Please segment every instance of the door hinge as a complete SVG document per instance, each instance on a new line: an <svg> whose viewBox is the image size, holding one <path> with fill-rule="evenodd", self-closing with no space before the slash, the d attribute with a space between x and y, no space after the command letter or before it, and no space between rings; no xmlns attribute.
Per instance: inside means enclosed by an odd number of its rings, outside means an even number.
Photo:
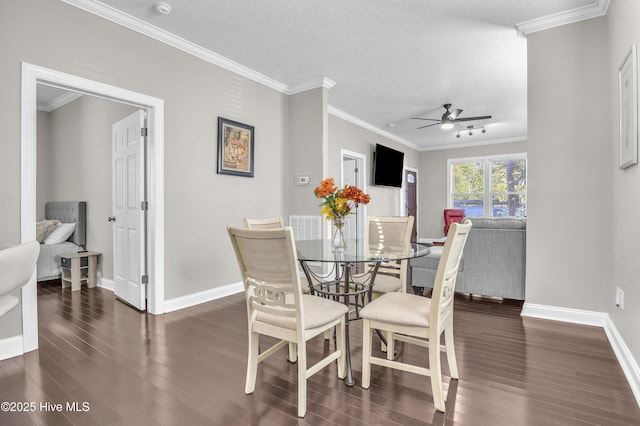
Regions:
<svg viewBox="0 0 640 426"><path fill-rule="evenodd" d="M148 201L142 201L141 204L141 210L146 211L148 210Z"/></svg>
<svg viewBox="0 0 640 426"><path fill-rule="evenodd" d="M141 283L145 285L147 285L149 279L147 274L141 276Z"/></svg>
<svg viewBox="0 0 640 426"><path fill-rule="evenodd" d="M148 135L148 128L144 127L142 128L141 129L141 137L147 137Z"/></svg>

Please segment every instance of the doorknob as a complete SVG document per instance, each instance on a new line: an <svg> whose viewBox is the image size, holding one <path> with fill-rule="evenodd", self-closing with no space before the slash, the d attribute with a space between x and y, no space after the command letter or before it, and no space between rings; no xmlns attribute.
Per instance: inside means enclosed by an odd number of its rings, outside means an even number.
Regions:
<svg viewBox="0 0 640 426"><path fill-rule="evenodd" d="M109 222L115 222L116 220L115 216L109 216L108 219Z"/></svg>

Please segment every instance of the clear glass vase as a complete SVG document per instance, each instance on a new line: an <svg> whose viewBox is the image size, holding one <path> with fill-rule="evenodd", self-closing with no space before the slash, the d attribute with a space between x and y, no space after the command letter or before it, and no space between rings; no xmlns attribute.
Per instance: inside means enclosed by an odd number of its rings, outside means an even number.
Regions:
<svg viewBox="0 0 640 426"><path fill-rule="evenodd" d="M344 238L343 230L345 223L342 218L334 218L332 221L333 230L332 228L332 246L335 251L343 251L346 247L346 242Z"/></svg>

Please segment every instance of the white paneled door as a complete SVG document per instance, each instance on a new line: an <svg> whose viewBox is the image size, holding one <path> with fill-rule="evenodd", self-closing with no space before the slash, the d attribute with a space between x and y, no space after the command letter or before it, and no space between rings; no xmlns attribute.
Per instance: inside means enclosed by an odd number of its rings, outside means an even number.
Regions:
<svg viewBox="0 0 640 426"><path fill-rule="evenodd" d="M112 135L113 145L112 149L113 207L113 214L109 219L113 224L114 268L114 290L116 297L140 310L146 310L146 286L143 282L143 275L146 279L145 239L146 235L146 207L144 203L144 149L146 133L145 124L145 113L141 110L112 125Z"/></svg>

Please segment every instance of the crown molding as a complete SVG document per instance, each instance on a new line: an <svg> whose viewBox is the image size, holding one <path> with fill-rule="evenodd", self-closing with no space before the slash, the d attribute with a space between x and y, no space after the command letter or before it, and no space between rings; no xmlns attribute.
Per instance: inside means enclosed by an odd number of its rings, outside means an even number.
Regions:
<svg viewBox="0 0 640 426"><path fill-rule="evenodd" d="M404 139L390 133L380 128L369 123L332 106L328 106L328 113L356 125L392 140L419 151L424 149Z"/></svg>
<svg viewBox="0 0 640 426"><path fill-rule="evenodd" d="M477 141L459 142L427 146L423 147L399 137L369 123L332 106L329 106L328 113L356 125L368 130L420 152L460 148L480 146L506 143L528 141L527 135L518 137Z"/></svg>
<svg viewBox="0 0 640 426"><path fill-rule="evenodd" d="M458 142L443 144L435 145L431 145L426 147L420 148L420 151L432 151L453 149L460 148L466 148L470 147L492 145L505 143L520 142L526 141L528 140L527 136L519 136L521 137L516 137L497 139L484 140L476 141Z"/></svg>
<svg viewBox="0 0 640 426"><path fill-rule="evenodd" d="M73 6L151 38L223 68L282 93L290 95L321 87L331 89L336 83L326 77L309 82L305 82L290 86L262 74L247 67L171 33L96 0L61 0Z"/></svg>
<svg viewBox="0 0 640 426"><path fill-rule="evenodd" d="M294 85L288 86L285 93L289 95L293 95L317 88L323 88L330 89L336 85L336 83L325 77L320 79L308 82L305 82Z"/></svg>
<svg viewBox="0 0 640 426"><path fill-rule="evenodd" d="M606 15L610 0L595 0L593 4L581 7L567 11L554 14L545 17L523 22L515 25L518 36L525 38L528 34L556 27L581 21Z"/></svg>
<svg viewBox="0 0 640 426"><path fill-rule="evenodd" d="M325 77L315 80L292 85L287 85L249 68L173 34L96 0L61 0L65 3L156 40L251 80L284 94L291 95L318 88L330 89L336 85L334 81ZM328 113L370 131L418 151L424 151L446 149L467 146L467 144L445 145L429 147L421 147L330 105L328 106ZM483 144L499 143L526 140L526 137L512 139L478 143ZM596 4L607 3L604 7L605 11L609 0L597 0Z"/></svg>
<svg viewBox="0 0 640 426"><path fill-rule="evenodd" d="M44 103L37 103L37 109L41 111L47 112L51 112L77 99L83 95L75 92L68 92L48 102Z"/></svg>
<svg viewBox="0 0 640 426"><path fill-rule="evenodd" d="M90 13L154 39L235 73L282 93L288 93L288 86L225 57L141 20L96 0L61 0L64 2Z"/></svg>

